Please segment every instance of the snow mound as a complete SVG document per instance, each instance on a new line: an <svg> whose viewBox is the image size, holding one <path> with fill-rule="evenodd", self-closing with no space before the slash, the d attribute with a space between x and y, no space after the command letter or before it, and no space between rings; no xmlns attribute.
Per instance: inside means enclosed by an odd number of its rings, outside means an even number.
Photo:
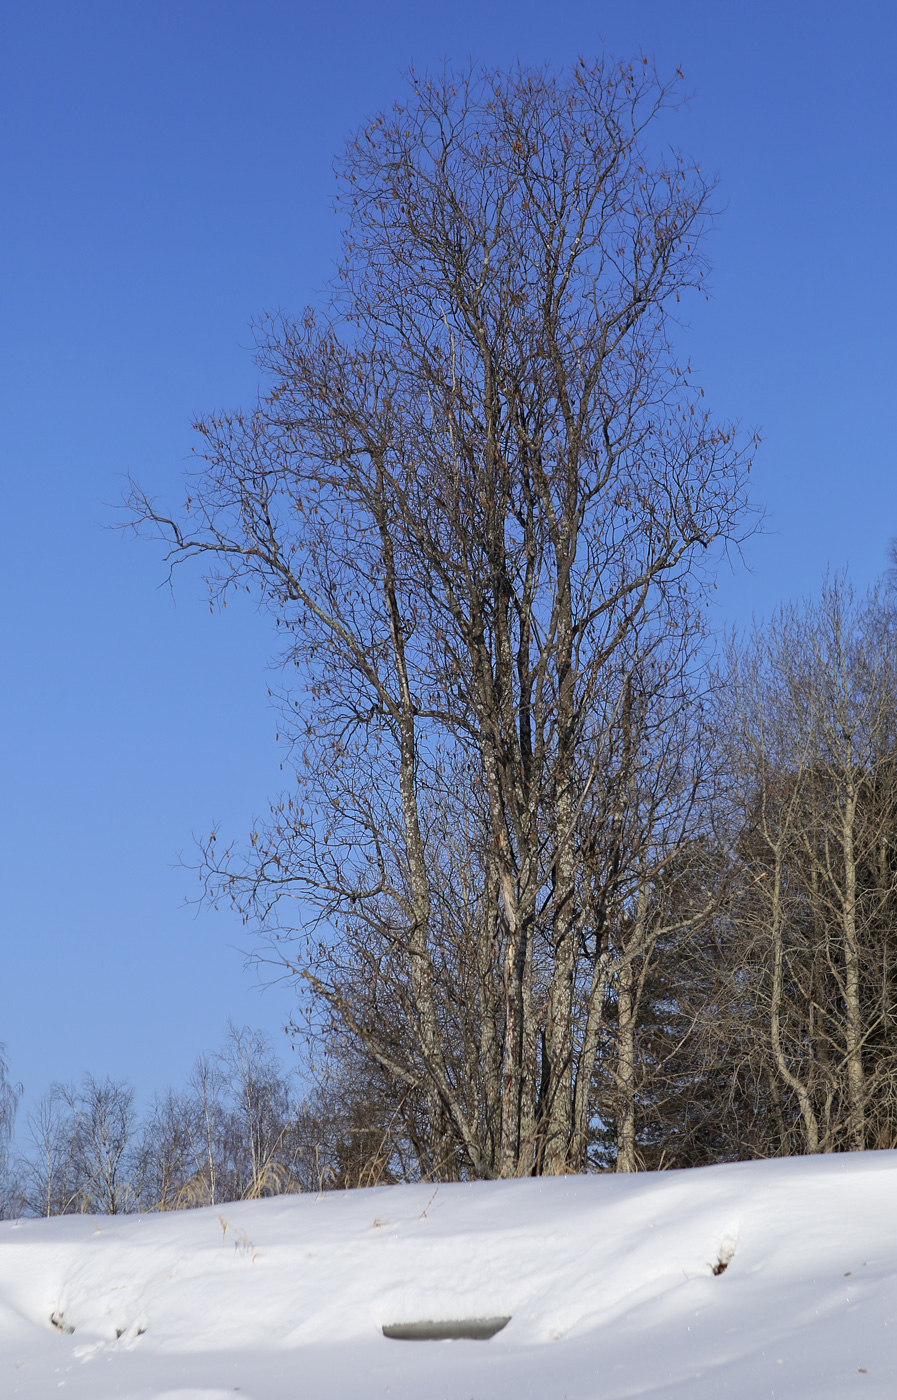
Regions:
<svg viewBox="0 0 897 1400"><path fill-rule="evenodd" d="M81 1217L0 1224L0 1395L75 1400L311 1400L366 1396L494 1400L654 1397L675 1400L775 1395L818 1400L897 1395L897 1151L745 1164L651 1175L573 1177L488 1183L409 1186L283 1198L159 1216ZM508 1317L509 1323L488 1340L408 1341L382 1335L386 1331Z"/></svg>

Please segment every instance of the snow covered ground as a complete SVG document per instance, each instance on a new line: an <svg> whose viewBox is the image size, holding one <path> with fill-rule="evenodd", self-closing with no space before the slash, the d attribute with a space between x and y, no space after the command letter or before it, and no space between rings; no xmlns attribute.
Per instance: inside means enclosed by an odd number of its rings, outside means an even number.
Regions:
<svg viewBox="0 0 897 1400"><path fill-rule="evenodd" d="M760 1397L897 1397L897 1151L745 1164L651 1175L574 1177L465 1185L415 1186L292 1197L159 1216L82 1217L0 1224L0 1396L45 1400L340 1400L389 1395L397 1400L622 1400L626 1397L756 1400ZM490 1340L406 1341L383 1337L383 1324L510 1316L509 1324Z"/></svg>

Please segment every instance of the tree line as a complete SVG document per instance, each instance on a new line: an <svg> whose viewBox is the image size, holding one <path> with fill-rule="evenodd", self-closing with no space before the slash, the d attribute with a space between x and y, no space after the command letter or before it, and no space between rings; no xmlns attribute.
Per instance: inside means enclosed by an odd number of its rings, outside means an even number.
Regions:
<svg viewBox="0 0 897 1400"><path fill-rule="evenodd" d="M169 1088L140 1113L133 1088L124 1080L87 1074L78 1082L55 1082L28 1114L15 1139L12 1131L21 1087L11 1083L6 1062L0 1058L0 1218L176 1210L303 1191L317 1191L395 1181L400 1162L394 1150L378 1152L377 1125L368 1121L350 1093L336 1093L323 1074L310 1090L297 1073L286 1070L265 1034L233 1026L221 1051L199 1057L182 1089Z"/></svg>
<svg viewBox="0 0 897 1400"><path fill-rule="evenodd" d="M410 76L405 97L357 131L338 163L344 246L329 298L298 316L264 316L255 329L266 388L253 408L198 419L199 447L183 510L169 513L134 483L128 502L133 529L163 541L171 568L197 559L218 602L244 589L271 615L281 646L280 728L293 760L291 784L241 846L212 831L199 856L206 898L230 900L297 984L297 1018L308 1017L344 1095L360 1105L392 1173L448 1180L689 1163L891 1144L894 1129L891 1009L893 610L885 587L857 601L844 580L829 580L819 602L785 610L764 629L720 649L707 634L707 601L718 562L741 547L758 523L747 488L756 439L713 417L682 350L682 309L704 286L717 195L699 166L657 140L682 92L645 58L623 63L606 56L565 69L479 69Z"/></svg>

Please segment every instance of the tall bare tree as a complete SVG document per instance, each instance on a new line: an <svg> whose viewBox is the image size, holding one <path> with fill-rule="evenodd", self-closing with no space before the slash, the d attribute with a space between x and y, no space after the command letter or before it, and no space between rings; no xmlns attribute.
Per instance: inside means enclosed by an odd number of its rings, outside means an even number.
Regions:
<svg viewBox="0 0 897 1400"><path fill-rule="evenodd" d="M608 58L561 73L522 69L411 77L406 98L351 139L339 168L346 222L344 255L329 308L261 322L258 355L272 386L254 411L201 420L203 463L191 482L186 512L176 520L134 488L134 521L169 544L172 563L200 556L217 596L245 586L271 608L305 691L284 698L300 779L244 853L206 848L207 883L280 938L283 957L358 1046L423 1103L419 1167L428 1174L498 1176L577 1169L586 1162L599 1015L606 993L606 909L579 895L612 858L593 844L617 838L593 818L621 771L605 765L641 660L695 629L696 603L715 553L745 532L747 458L728 426L713 423L669 335L682 296L704 280L703 236L713 216L712 186L679 154L662 159L649 149L650 124L677 96L645 60L620 64Z"/></svg>

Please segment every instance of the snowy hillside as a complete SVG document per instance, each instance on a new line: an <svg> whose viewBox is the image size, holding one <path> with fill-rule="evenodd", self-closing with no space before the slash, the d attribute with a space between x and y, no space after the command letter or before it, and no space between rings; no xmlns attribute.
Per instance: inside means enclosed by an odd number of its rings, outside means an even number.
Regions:
<svg viewBox="0 0 897 1400"><path fill-rule="evenodd" d="M390 1188L279 1199L156 1216L82 1217L0 1224L0 1396L76 1400L326 1400L387 1395L405 1400L524 1400L739 1397L894 1397L897 1393L897 1151L736 1165L673 1173ZM383 1325L482 1318L511 1318L491 1340L412 1341L384 1338Z"/></svg>

